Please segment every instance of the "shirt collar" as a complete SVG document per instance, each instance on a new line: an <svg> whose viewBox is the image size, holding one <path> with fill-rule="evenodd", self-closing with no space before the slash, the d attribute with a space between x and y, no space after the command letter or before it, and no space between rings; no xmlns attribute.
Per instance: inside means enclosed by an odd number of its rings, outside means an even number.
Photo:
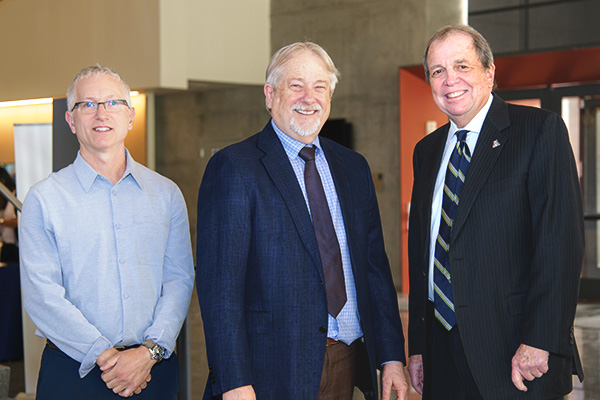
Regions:
<svg viewBox="0 0 600 400"><path fill-rule="evenodd" d="M271 118L271 124L274 130L281 142L287 154L290 159L297 157L299 157L299 153L302 148L307 146L306 144L292 138L279 129L273 120ZM310 145L312 145L321 151L320 143L318 135Z"/></svg>
<svg viewBox="0 0 600 400"><path fill-rule="evenodd" d="M477 114L465 127L460 129L461 130L467 130L470 132L480 133L483 124L491 105L494 96L490 93L488 100L484 106ZM453 136L455 132L459 130L457 126L453 121L450 121L449 137Z"/></svg>
<svg viewBox="0 0 600 400"><path fill-rule="evenodd" d="M88 192L98 176L103 176L94 169L84 160L79 151L78 151L77 156L73 164L75 171L77 177L85 191ZM122 177L117 184L129 176L134 180L140 189L144 189L140 180L141 176L140 171L140 166L132 158L127 149L125 149L126 161L126 169Z"/></svg>

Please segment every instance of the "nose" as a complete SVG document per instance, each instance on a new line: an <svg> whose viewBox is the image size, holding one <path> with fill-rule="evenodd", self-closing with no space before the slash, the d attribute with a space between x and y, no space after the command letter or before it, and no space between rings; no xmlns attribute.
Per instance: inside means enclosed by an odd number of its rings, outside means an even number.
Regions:
<svg viewBox="0 0 600 400"><path fill-rule="evenodd" d="M447 70L445 82L447 85L451 85L455 84L458 80L458 73L451 68Z"/></svg>
<svg viewBox="0 0 600 400"><path fill-rule="evenodd" d="M99 103L95 113L96 117L101 118L105 117L107 113L106 107L106 103Z"/></svg>
<svg viewBox="0 0 600 400"><path fill-rule="evenodd" d="M308 87L304 89L302 97L302 100L307 103L311 103L314 102L316 97L313 89L309 87Z"/></svg>

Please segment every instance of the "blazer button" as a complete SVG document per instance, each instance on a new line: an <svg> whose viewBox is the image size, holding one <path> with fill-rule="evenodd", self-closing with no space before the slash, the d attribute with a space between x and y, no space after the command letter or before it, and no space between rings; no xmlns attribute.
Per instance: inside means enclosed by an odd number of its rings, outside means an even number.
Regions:
<svg viewBox="0 0 600 400"><path fill-rule="evenodd" d="M320 332L323 333L327 333L327 328L323 326L322 325L319 329Z"/></svg>
<svg viewBox="0 0 600 400"><path fill-rule="evenodd" d="M427 274L424 270L422 273L425 278L427 275Z"/></svg>
<svg viewBox="0 0 600 400"><path fill-rule="evenodd" d="M571 327L570 332L570 341L569 339L570 344L574 344L574 332L573 327Z"/></svg>

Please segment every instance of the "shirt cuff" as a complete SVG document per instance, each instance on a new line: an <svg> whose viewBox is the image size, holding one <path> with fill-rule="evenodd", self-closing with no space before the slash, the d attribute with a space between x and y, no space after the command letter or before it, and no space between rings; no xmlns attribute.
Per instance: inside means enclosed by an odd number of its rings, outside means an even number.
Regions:
<svg viewBox="0 0 600 400"><path fill-rule="evenodd" d="M384 365L385 366L387 364L393 363L397 363L397 362L402 364L402 362L400 361L388 361L381 364L382 369Z"/></svg>
<svg viewBox="0 0 600 400"><path fill-rule="evenodd" d="M96 365L96 361L99 355L106 350L110 349L113 346L108 339L102 336L94 343L82 361L79 370L79 374L81 378L85 377Z"/></svg>

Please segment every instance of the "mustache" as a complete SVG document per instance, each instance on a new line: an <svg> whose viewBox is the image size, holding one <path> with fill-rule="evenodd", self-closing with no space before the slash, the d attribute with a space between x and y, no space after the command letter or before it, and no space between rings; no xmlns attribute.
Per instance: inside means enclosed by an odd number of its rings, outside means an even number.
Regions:
<svg viewBox="0 0 600 400"><path fill-rule="evenodd" d="M321 111L322 107L318 104L308 105L298 103L291 106L291 110L294 111L298 110L301 111Z"/></svg>

